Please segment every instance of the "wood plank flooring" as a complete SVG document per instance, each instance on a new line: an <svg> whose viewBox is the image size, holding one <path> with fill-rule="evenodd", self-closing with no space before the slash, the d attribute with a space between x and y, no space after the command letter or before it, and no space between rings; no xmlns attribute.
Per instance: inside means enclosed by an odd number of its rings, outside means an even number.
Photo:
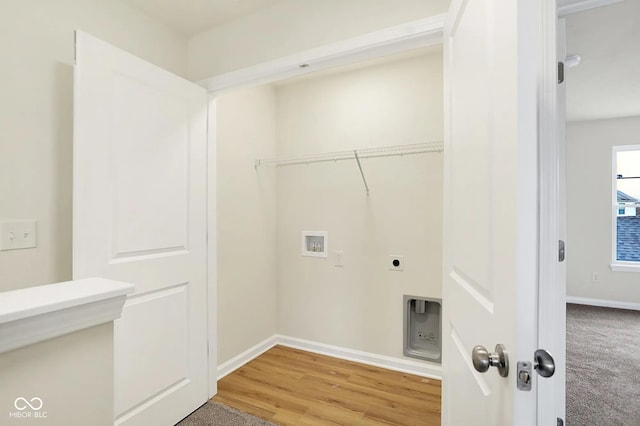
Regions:
<svg viewBox="0 0 640 426"><path fill-rule="evenodd" d="M425 426L440 425L441 387L440 381L365 365L280 346L276 346L218 382L218 393L213 400L280 425L300 426L311 425L346 425L350 426L371 425Z"/></svg>

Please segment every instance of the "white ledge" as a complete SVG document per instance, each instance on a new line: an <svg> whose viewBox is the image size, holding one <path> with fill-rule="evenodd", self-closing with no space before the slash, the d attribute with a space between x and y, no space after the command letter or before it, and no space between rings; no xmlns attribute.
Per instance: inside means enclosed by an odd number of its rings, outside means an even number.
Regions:
<svg viewBox="0 0 640 426"><path fill-rule="evenodd" d="M617 263L612 263L610 266L613 272L640 272L640 263L638 262L615 262Z"/></svg>
<svg viewBox="0 0 640 426"><path fill-rule="evenodd" d="M97 278L80 280L33 287L0 293L0 353L6 352L66 334L109 322L119 318L127 295L135 290L132 284Z"/></svg>

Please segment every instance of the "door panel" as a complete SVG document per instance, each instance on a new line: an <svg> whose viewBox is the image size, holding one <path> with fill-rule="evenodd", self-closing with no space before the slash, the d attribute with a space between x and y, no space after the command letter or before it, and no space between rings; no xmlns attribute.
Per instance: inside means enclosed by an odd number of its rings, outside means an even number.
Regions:
<svg viewBox="0 0 640 426"><path fill-rule="evenodd" d="M535 392L516 392L516 364L518 360L531 360L536 340L536 310L537 212L536 207L537 151L535 55L521 55L520 44L525 41L535 42L534 34L522 29L518 23L524 1L476 0L454 0L451 5L444 31L445 95L445 157L443 287L443 425L535 425ZM511 365L508 377L501 377L495 367L481 374L472 366L471 351L477 345L483 345L491 353L497 344L505 344ZM522 66L533 68L534 73L522 72Z"/></svg>
<svg viewBox="0 0 640 426"><path fill-rule="evenodd" d="M142 256L147 254L168 253L187 249L187 234L189 150L189 137L190 109L189 100L171 93L167 93L124 75L113 75L111 107L113 112L113 123L120 123L114 127L110 152L110 163L113 182L114 231L113 238L114 259Z"/></svg>
<svg viewBox="0 0 640 426"><path fill-rule="evenodd" d="M207 350L206 151L207 96L204 89L79 31L76 36L74 156L74 279L97 276L135 283L136 291L128 299L114 328L115 360L115 423L125 425L173 425L207 400Z"/></svg>

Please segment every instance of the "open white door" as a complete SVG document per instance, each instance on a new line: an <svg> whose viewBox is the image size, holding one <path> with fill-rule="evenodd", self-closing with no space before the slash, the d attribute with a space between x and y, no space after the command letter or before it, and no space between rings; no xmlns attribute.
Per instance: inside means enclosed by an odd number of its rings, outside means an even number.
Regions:
<svg viewBox="0 0 640 426"><path fill-rule="evenodd" d="M127 299L120 321L115 322L115 425L173 425L207 400L207 347L206 158L207 95L204 89L84 33L76 32L74 142L73 278L104 277L136 284L136 292Z"/></svg>
<svg viewBox="0 0 640 426"><path fill-rule="evenodd" d="M538 14L536 2L528 0L453 0L446 20L444 36L445 92L445 155L443 289L443 389L442 424L446 426L536 425L536 391L521 391L516 388L517 361L532 362L537 340L537 241L538 233L537 200L537 43L536 26L530 21ZM494 353L497 344L504 345L509 361L508 376L502 378L497 368L491 367L484 373L477 372L472 362L472 349L479 344Z"/></svg>

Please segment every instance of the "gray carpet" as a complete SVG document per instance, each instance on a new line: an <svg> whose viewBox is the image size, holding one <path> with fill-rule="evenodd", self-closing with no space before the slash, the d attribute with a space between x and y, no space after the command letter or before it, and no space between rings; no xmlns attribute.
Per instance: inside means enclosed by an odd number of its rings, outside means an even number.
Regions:
<svg viewBox="0 0 640 426"><path fill-rule="evenodd" d="M634 311L567 304L567 426L640 426L640 312Z"/></svg>
<svg viewBox="0 0 640 426"><path fill-rule="evenodd" d="M179 426L198 426L202 425L211 426L274 426L274 424L224 405L216 402L209 401L176 425Z"/></svg>

